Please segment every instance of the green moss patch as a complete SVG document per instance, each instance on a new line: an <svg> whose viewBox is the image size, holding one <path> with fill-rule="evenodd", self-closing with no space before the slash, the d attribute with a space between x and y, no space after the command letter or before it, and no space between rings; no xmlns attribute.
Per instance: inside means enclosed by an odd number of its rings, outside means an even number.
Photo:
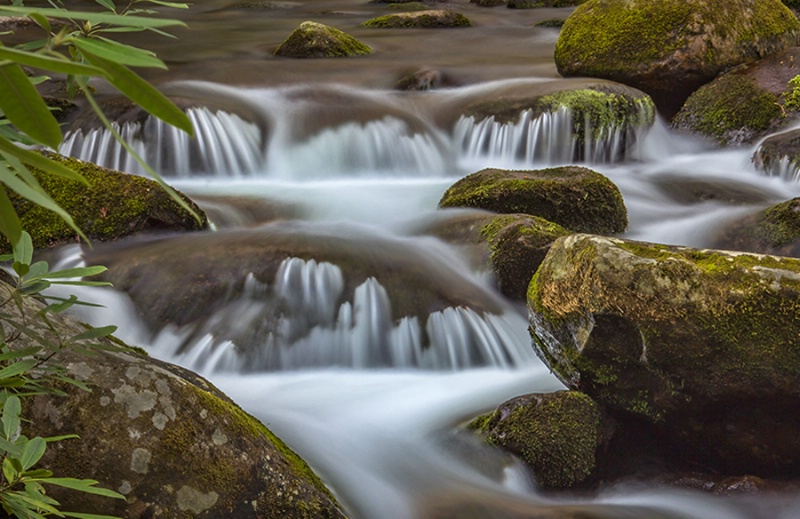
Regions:
<svg viewBox="0 0 800 519"><path fill-rule="evenodd" d="M466 16L458 12L446 10L426 10L422 11L399 13L386 15L373 18L362 23L363 26L374 28L456 28L469 27L473 24Z"/></svg>
<svg viewBox="0 0 800 519"><path fill-rule="evenodd" d="M276 56L296 58L319 58L348 57L371 54L371 48L349 35L335 28L311 21L307 21L300 24L275 51Z"/></svg>

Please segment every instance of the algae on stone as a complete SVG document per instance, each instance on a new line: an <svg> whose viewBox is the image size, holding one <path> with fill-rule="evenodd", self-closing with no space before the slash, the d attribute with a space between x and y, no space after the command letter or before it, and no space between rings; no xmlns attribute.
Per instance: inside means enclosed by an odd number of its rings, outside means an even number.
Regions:
<svg viewBox="0 0 800 519"><path fill-rule="evenodd" d="M471 174L452 185L444 194L439 203L440 207L467 207L478 208L500 213L521 213L538 216L572 231L605 234L623 232L627 226L627 211L618 188L606 177L587 168L576 166L564 166L548 169L515 171L495 169L487 169Z"/></svg>
<svg viewBox="0 0 800 519"><path fill-rule="evenodd" d="M605 406L655 424L681 445L689 458L721 470L779 476L800 468L800 445L785 440L800 433L800 416L790 410L800 405L800 388L795 381L800 369L800 260L787 258L649 244L588 235L574 235L556 240L531 283L528 294L532 334L537 353L569 387L583 391ZM736 429L736 434L723 433L726 427Z"/></svg>
<svg viewBox="0 0 800 519"><path fill-rule="evenodd" d="M310 21L305 21L298 26L275 51L276 56L295 58L318 58L347 57L371 54L371 48L349 35L335 28L322 24Z"/></svg>
<svg viewBox="0 0 800 519"><path fill-rule="evenodd" d="M572 391L560 391L555 393L526 395L504 402L495 412L476 418L467 428L476 432L487 442L499 447L519 457L533 472L538 483L545 489L566 489L580 483L590 476L595 467L597 450L603 437L600 407L585 394Z"/></svg>
<svg viewBox="0 0 800 519"><path fill-rule="evenodd" d="M137 233L157 231L191 231L208 228L208 222L204 213L185 196L180 195L201 218L200 223L176 202L152 179L111 170L76 159L53 155L53 159L82 175L88 183L88 187L80 182L33 171L43 189L64 209L72 216L77 226L94 242L111 241ZM32 236L34 247L43 248L78 241L77 235L58 215L10 192L10 198L22 221L22 225ZM0 237L0 252L11 248L4 237Z"/></svg>
<svg viewBox="0 0 800 519"><path fill-rule="evenodd" d="M441 10L433 10L415 11L385 15L373 18L362 23L362 26L376 28L449 28L470 27L473 23L463 14L455 11Z"/></svg>

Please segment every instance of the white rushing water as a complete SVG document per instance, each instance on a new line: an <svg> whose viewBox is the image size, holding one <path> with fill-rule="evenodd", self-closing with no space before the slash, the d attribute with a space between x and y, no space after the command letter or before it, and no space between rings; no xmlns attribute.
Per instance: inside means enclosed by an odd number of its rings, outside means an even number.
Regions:
<svg viewBox="0 0 800 519"><path fill-rule="evenodd" d="M385 287L372 278L357 286L353 300L341 302L345 266L289 258L270 284L249 279L239 306L226 317L250 324L264 293L282 300L289 309L305 316L310 332L297 341L278 344L271 359L262 359L268 372L253 372L225 350L235 346L213 341L213 330L187 349L180 329L165 329L153 340L123 294L83 295L87 300L105 296L107 309L85 317L95 323L120 323L122 338L150 347L156 355L200 371L283 438L317 470L356 519L407 519L460 516L445 509L473 510L480 517L548 517L569 509L593 517L736 519L796 517L800 499L788 497L730 498L658 488L615 487L593 498L548 499L536 491L535 477L513 462L453 432L460 424L516 395L561 389L562 385L531 354L524 313L509 303L502 314L485 316L462 306L432 313L424 326L416 316L392 320ZM200 137L191 144L154 123L142 128L127 128L128 136L189 194L245 196L287 203L310 222L354 222L409 240L408 230L440 217L435 209L442 192L458 178L484 167L538 168L570 161L573 142L558 114L503 127L460 120L449 130L436 125L425 109L402 105L387 93L384 114L365 122L349 117L298 136L281 117L292 110L271 113L269 124L259 126L234 115L200 109L191 112ZM610 142L591 144L589 165L612 179L622 190L631 222L626 238L708 247L720 225L756 209L800 195L800 185L784 177L761 175L751 163L753 149L719 151L672 134L658 122L653 128L638 128L634 148L619 151L619 135L609 134ZM70 153L136 171L102 134L79 134L66 141ZM443 261L491 292L491 281L466 270L465 261ZM276 92L265 92L265 106L273 102ZM422 349L422 331L434 346ZM380 95L364 93L373 102Z"/></svg>

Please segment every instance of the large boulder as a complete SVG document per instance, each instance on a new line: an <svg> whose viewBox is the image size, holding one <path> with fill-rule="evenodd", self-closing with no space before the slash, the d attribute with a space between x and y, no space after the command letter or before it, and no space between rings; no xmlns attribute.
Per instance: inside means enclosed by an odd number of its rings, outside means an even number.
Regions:
<svg viewBox="0 0 800 519"><path fill-rule="evenodd" d="M270 517L303 518L331 518L344 517L339 505L308 465L260 423L200 376L171 364L154 360L110 339L73 339L87 331L87 326L51 314L48 321L31 317L44 306L34 298L24 299L27 333L11 342L13 349L38 345L29 338L38 334L55 344L69 344L45 362L63 365L64 374L92 388L88 392L70 384L59 384L65 395L45 394L23 399L27 418L22 431L28 436L51 437L76 433L80 438L50 443L40 464L58 476L95 480L125 496L123 501L50 487L47 494L57 499L65 510L118 516L131 519L146 517L249 518ZM21 319L14 305L6 305L3 325ZM88 356L74 352L93 344L94 355Z"/></svg>
<svg viewBox="0 0 800 519"><path fill-rule="evenodd" d="M273 53L277 56L292 58L317 58L348 57L371 54L371 48L349 35L337 29L317 22L305 21L300 24Z"/></svg>
<svg viewBox="0 0 800 519"><path fill-rule="evenodd" d="M473 23L464 15L456 11L440 9L437 10L411 11L380 16L363 22L362 26L376 28L451 28L470 27Z"/></svg>
<svg viewBox="0 0 800 519"><path fill-rule="evenodd" d="M689 94L718 75L721 71L742 63L760 58L797 44L800 22L795 15L778 0L744 0L722 1L690 0L591 0L576 8L562 28L555 50L555 59L558 70L563 76L586 76L606 78L634 86L650 94L661 112L668 116L675 114Z"/></svg>
<svg viewBox="0 0 800 519"><path fill-rule="evenodd" d="M199 217L199 221L175 201L153 180L100 167L94 164L67 157L52 155L53 159L86 178L88 186L79 182L34 171L41 186L55 201L72 216L76 224L92 242L105 242L140 233L160 231L194 231L208 228L207 218L197 205L184 196L179 195ZM76 242L79 236L58 215L11 192L10 198L22 221L22 227L31 234L35 248L42 248ZM9 250L10 246L4 238L0 236L0 251Z"/></svg>
<svg viewBox="0 0 800 519"><path fill-rule="evenodd" d="M443 195L439 203L440 207L465 207L478 208L500 213L521 213L538 216L572 231L605 234L623 232L627 226L627 211L618 188L606 177L585 167L573 166L564 166L548 169L515 171L495 169L487 169L471 174L452 185Z"/></svg>
<svg viewBox="0 0 800 519"><path fill-rule="evenodd" d="M569 391L561 391L553 393L524 395L505 402L496 411L475 419L467 428L480 434L486 442L498 446L520 458L533 472L539 485L547 489L562 489L574 486L585 480L595 470L596 452L604 442L607 433L604 429L601 408L585 394Z"/></svg>
<svg viewBox="0 0 800 519"><path fill-rule="evenodd" d="M789 476L800 473L800 416L795 412L800 404L800 387L797 383L800 360L800 259L654 245L590 235L574 235L556 240L531 283L528 296L532 334L536 351L568 387L584 392L619 415L648 423L676 446L674 455L725 473Z"/></svg>
<svg viewBox="0 0 800 519"><path fill-rule="evenodd" d="M722 232L713 246L720 248L765 254L796 257L800 258L800 197L790 200L746 216L728 225Z"/></svg>

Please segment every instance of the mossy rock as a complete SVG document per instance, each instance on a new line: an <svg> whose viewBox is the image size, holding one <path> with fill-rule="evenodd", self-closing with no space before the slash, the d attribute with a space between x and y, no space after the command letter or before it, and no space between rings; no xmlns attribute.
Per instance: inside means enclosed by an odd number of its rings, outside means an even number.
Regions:
<svg viewBox="0 0 800 519"><path fill-rule="evenodd" d="M471 212L445 219L425 231L449 243L466 248L468 257L472 258L478 268L492 271L496 278L499 290L508 297L521 300L525 298L530 279L544 258L551 244L559 237L568 235L569 231L558 225L539 217L522 214L497 215L483 212Z"/></svg>
<svg viewBox="0 0 800 519"><path fill-rule="evenodd" d="M621 194L616 186L604 176L587 168L575 166L565 166L547 169L514 171L495 169L487 169L471 174L452 185L444 194L438 207L467 207L483 209L499 213L521 213L538 216L572 231L603 234L623 232L627 226L627 212Z"/></svg>
<svg viewBox="0 0 800 519"><path fill-rule="evenodd" d="M470 3L475 5L479 7L495 7L507 4L507 0L470 0Z"/></svg>
<svg viewBox="0 0 800 519"><path fill-rule="evenodd" d="M800 258L800 197L781 203L747 216L728 225L717 240L714 246L720 248L750 252Z"/></svg>
<svg viewBox="0 0 800 519"><path fill-rule="evenodd" d="M793 130L768 137L762 142L754 154L753 159L756 168L772 176L778 176L788 180L798 180L800 176L800 130Z"/></svg>
<svg viewBox="0 0 800 519"><path fill-rule="evenodd" d="M106 242L141 233L161 231L190 231L206 229L209 224L202 210L185 196L179 195L200 217L200 222L168 195L155 181L143 177L111 170L73 158L51 155L53 159L83 176L88 183L88 187L80 182L44 174L34 170L34 174L42 187L74 220L76 224L92 242ZM22 221L22 227L31 234L35 248L44 248L78 241L78 235L58 215L10 192L10 198ZM0 251L6 251L10 248L5 238L0 237Z"/></svg>
<svg viewBox="0 0 800 519"><path fill-rule="evenodd" d="M345 517L338 504L309 466L255 418L249 415L203 378L183 368L140 355L113 339L81 340L72 347L85 347L88 341L103 349L89 357L64 348L49 361L65 366L65 374L91 387L87 392L69 384L59 385L65 396L46 394L24 399L25 421L22 429L28 437L77 434L80 438L50 443L40 465L60 477L91 479L126 496L121 501L48 486L48 495L57 499L65 510L138 519L142 517L211 518L241 517L332 518ZM57 344L56 334L65 339L87 331L87 327L56 314L49 317L53 332L40 320L29 320L24 324ZM25 299L25 313L29 316L42 309L43 304L32 298ZM32 345L26 335L12 342L15 348ZM20 321L14 304L3 320ZM0 282L0 292L10 288Z"/></svg>
<svg viewBox="0 0 800 519"><path fill-rule="evenodd" d="M653 425L679 446L677 453L688 460L724 473L782 477L798 473L800 466L800 445L790 439L800 435L800 417L795 411L800 404L800 388L796 380L800 365L800 259L665 246L589 235L574 235L556 240L532 281L528 293L532 335L537 353L568 387L585 392L600 404Z"/></svg>
<svg viewBox="0 0 800 519"><path fill-rule="evenodd" d="M642 92L624 85L609 82L590 85L584 88L555 90L551 92L543 91L535 94L515 92L493 94L491 98L477 100L467 105L462 111L463 117L471 117L477 122L488 119L501 124L517 124L525 111L529 112L532 120L564 109L568 111L571 122L571 135L574 140L573 160L580 161L594 159L586 156L587 138L596 150L609 148L609 153L623 153L635 143L637 130L650 127L655 122L655 106L650 98ZM614 152L610 151L612 141L616 147ZM608 157L615 160L621 157Z"/></svg>
<svg viewBox="0 0 800 519"><path fill-rule="evenodd" d="M574 7L588 1L586 0L507 0L507 8L518 9L527 9L549 7L561 8L562 7Z"/></svg>
<svg viewBox="0 0 800 519"><path fill-rule="evenodd" d="M362 23L363 26L374 28L455 28L470 27L473 23L463 14L455 11L440 9L436 10L415 11L400 13L396 13L373 18Z"/></svg>
<svg viewBox="0 0 800 519"><path fill-rule="evenodd" d="M466 427L476 432L487 442L514 454L532 470L539 485L546 489L565 489L575 486L590 476L595 468L596 452L603 442L605 435L600 407L585 394L571 391L561 391L553 393L524 395L505 402L494 412L478 418Z"/></svg>
<svg viewBox="0 0 800 519"><path fill-rule="evenodd" d="M551 18L536 22L533 26L539 27L552 28L556 28L560 29L565 24L565 19L561 18Z"/></svg>
<svg viewBox="0 0 800 519"><path fill-rule="evenodd" d="M725 70L742 63L760 58L797 44L800 22L794 14L778 0L591 0L577 7L564 24L555 48L555 62L562 76L587 76L611 79L639 88L652 96L659 110L668 117L674 115L692 92Z"/></svg>
<svg viewBox="0 0 800 519"><path fill-rule="evenodd" d="M348 57L371 54L371 48L349 35L335 28L323 24L310 21L305 21L299 25L275 51L276 56L295 58L319 58Z"/></svg>
<svg viewBox="0 0 800 519"><path fill-rule="evenodd" d="M712 82L701 87L689 97L672 122L673 128L683 131L699 134L724 146L737 145L750 143L769 132L775 130L786 122L785 113L779 104L777 97L761 87L751 78L740 73L732 72L721 76Z"/></svg>

